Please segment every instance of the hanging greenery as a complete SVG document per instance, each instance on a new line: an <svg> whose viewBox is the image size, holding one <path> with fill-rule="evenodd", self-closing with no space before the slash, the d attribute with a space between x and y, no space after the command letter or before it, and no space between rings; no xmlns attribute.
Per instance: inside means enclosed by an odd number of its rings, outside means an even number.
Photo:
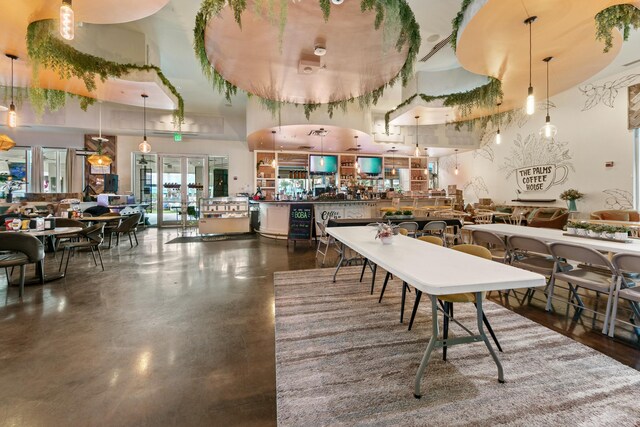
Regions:
<svg viewBox="0 0 640 427"><path fill-rule="evenodd" d="M408 98L394 109L389 111L385 115L385 132L389 134L389 123L391 114L401 108L411 103L418 96L426 103L432 102L436 100L443 100L443 107L456 107L463 117L468 115L476 108L493 108L503 95L500 80L489 76L489 82L486 84L469 91L433 96L422 94L416 94Z"/></svg>
<svg viewBox="0 0 640 427"><path fill-rule="evenodd" d="M95 103L96 99L57 90L31 87L32 88L24 88L14 87L14 97L15 103L18 107L23 104L24 100L28 99L32 109L39 120L46 110L52 112L56 112L65 106L67 96L73 99L78 99L80 107L83 111L87 110L88 106ZM3 92L3 103L7 104L10 96L11 88L7 86L1 86L0 88Z"/></svg>
<svg viewBox="0 0 640 427"><path fill-rule="evenodd" d="M463 0L460 11L456 15L452 22L452 35L450 43L455 53L457 47L457 38L460 27L463 21L465 12L474 0Z"/></svg>
<svg viewBox="0 0 640 427"><path fill-rule="evenodd" d="M30 23L27 30L27 48L29 57L32 62L33 74L33 80L36 81L40 67L48 68L56 71L62 80L76 77L83 81L86 88L90 93L96 89L96 77L104 82L108 78L120 78L133 71L155 71L161 81L178 100L178 108L173 112L179 127L184 120L184 102L182 97L176 89L157 66L151 65L121 64L98 57L80 52L56 37L55 20L41 20ZM64 104L62 97L58 93L46 94L45 99L51 98L55 105ZM85 107L91 103L84 97L80 97L81 105ZM42 98L42 94L36 93L36 102Z"/></svg>
<svg viewBox="0 0 640 427"><path fill-rule="evenodd" d="M631 29L636 29L640 28L640 9L631 4L624 4L612 6L600 12L595 16L596 26L596 39L604 42L605 46L603 51L608 52L613 45L613 39L612 32L614 28L618 28L623 35L623 40L627 42Z"/></svg>
<svg viewBox="0 0 640 427"><path fill-rule="evenodd" d="M405 86L412 76L414 65L421 43L419 26L411 9L405 0L361 0L361 12L376 11L374 26L376 30L386 23L385 17L387 13L397 15L397 26L399 34L394 46L399 52L408 45L408 53L407 58L401 70L391 81L370 93L344 100L321 104L312 103L306 104L298 104L280 100L272 100L260 98L261 104L275 115L279 112L282 106L287 104L302 105L307 119L309 119L312 112L326 104L330 118L338 107L345 112L349 104L356 104L362 108L376 104L386 88L394 85L399 79ZM238 88L216 71L209 61L205 45L205 32L207 24L211 18L218 15L227 4L234 12L234 18L241 28L241 16L246 7L247 0L203 0L199 11L196 16L194 31L194 49L204 75L218 92L222 93L228 102L238 92ZM325 20L329 20L331 9L331 0L318 0ZM287 18L282 16L284 8L280 7L280 28L282 32ZM268 7L273 11L275 0L269 0ZM264 8L264 0L255 0ZM396 21L389 18L389 22Z"/></svg>

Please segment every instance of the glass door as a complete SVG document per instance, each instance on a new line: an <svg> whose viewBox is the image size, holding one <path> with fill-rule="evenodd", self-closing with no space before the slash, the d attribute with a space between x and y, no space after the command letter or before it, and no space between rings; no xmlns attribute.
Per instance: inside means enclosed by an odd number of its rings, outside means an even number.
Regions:
<svg viewBox="0 0 640 427"><path fill-rule="evenodd" d="M187 207L187 220L190 224L197 223L199 216L199 201L204 195L204 188L206 169L205 160L201 157L194 158L189 156L186 160L187 195L186 193Z"/></svg>
<svg viewBox="0 0 640 427"><path fill-rule="evenodd" d="M158 164L157 155L153 154L146 154L134 153L134 193L137 199L140 203L147 204L145 217L151 226L156 226L158 223L158 195L157 176Z"/></svg>
<svg viewBox="0 0 640 427"><path fill-rule="evenodd" d="M159 216L159 226L181 225L182 201L186 199L183 196L183 191L187 191L183 184L182 163L182 157L166 156L160 156L159 162L160 172L160 185L161 191L159 201L160 205L158 210Z"/></svg>

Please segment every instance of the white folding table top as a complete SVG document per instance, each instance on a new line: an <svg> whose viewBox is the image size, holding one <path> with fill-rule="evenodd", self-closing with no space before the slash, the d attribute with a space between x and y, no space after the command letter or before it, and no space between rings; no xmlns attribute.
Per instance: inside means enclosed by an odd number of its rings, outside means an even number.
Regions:
<svg viewBox="0 0 640 427"><path fill-rule="evenodd" d="M640 253L640 240L635 240L631 243L624 243L577 237L565 236L563 230L541 228L511 225L507 224L477 224L475 225L465 225L463 229L472 230L481 230L491 232L501 236L507 236L514 235L518 236L536 238L548 243L559 242L580 245L580 246L592 248L596 250L617 253L621 252L632 253Z"/></svg>
<svg viewBox="0 0 640 427"><path fill-rule="evenodd" d="M401 235L394 236L392 245L383 245L375 236L376 229L372 227L336 227L327 229L327 233L342 243L392 274L423 292L432 295L440 295L545 286L545 278L541 275L439 246Z"/></svg>

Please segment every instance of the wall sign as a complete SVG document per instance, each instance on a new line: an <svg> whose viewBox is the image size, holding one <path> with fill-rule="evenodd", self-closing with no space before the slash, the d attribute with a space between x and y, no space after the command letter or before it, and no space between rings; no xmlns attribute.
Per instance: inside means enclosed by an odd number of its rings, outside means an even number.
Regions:
<svg viewBox="0 0 640 427"><path fill-rule="evenodd" d="M554 165L539 165L529 167L516 169L517 184L521 191L528 192L542 192L548 190L551 186L560 184L566 180L569 170L566 165L557 167Z"/></svg>

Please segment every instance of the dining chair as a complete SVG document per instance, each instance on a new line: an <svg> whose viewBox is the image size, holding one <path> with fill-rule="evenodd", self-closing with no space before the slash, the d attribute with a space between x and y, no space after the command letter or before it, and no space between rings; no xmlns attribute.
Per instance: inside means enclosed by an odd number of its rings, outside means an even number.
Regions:
<svg viewBox="0 0 640 427"><path fill-rule="evenodd" d="M63 252L60 263L59 270L60 272L64 261L65 253L67 256L64 273L65 277L67 272L69 261L73 253L78 249L89 248L91 251L94 261L95 266L97 267L96 250L100 261L103 272L104 270L104 266L101 254L100 246L103 242L105 223L100 223L85 228L79 232L80 241L64 242L61 246Z"/></svg>
<svg viewBox="0 0 640 427"><path fill-rule="evenodd" d="M613 306L609 323L608 336L614 337L615 323L617 319L618 305L620 299L627 301L630 305L632 312L632 317L636 322L632 324L638 335L640 335L637 322L640 319L640 280L637 278L640 273L640 255L636 254L622 253L618 253L612 257L612 264L617 273L616 284L613 300Z"/></svg>
<svg viewBox="0 0 640 427"><path fill-rule="evenodd" d="M445 241L445 235L447 224L445 221L431 221L424 225L421 235L435 235Z"/></svg>
<svg viewBox="0 0 640 427"><path fill-rule="evenodd" d="M88 225L82 222L75 219L67 218L56 218L55 223L55 227L65 227L84 228ZM73 240L78 238L78 232L70 233L59 234L54 236L55 240L55 244L53 245L54 251L53 253L55 258L56 253L61 242L65 240Z"/></svg>
<svg viewBox="0 0 640 427"><path fill-rule="evenodd" d="M450 321L458 322L454 318L453 303L472 303L476 306L476 297L475 293L464 293L462 294L440 295L436 296L442 308L444 316L443 333L443 340L448 339L449 325ZM492 255L490 251L482 246L466 244L462 244L451 247L454 250L483 258L487 260L492 260ZM422 294L422 291L416 289L416 296L408 330L411 330L415 318ZM483 311L482 315L484 323L499 351L502 352L501 346L487 318ZM447 346L443 345L443 360L446 360ZM432 321L438 321L436 316ZM482 294L484 299L484 291Z"/></svg>
<svg viewBox="0 0 640 427"><path fill-rule="evenodd" d="M419 224L416 222L402 222L398 224L398 228L404 229L407 231L407 235L411 237L416 237L419 228Z"/></svg>
<svg viewBox="0 0 640 427"><path fill-rule="evenodd" d="M139 245L136 232L139 221L141 216L140 212L135 214L131 215L122 221L115 229L111 230L111 234L109 236L109 247L111 247L111 243L112 235L115 234L116 236L116 246L118 246L121 235L127 234L130 241L131 248L133 248L133 242L131 237L133 236L137 245Z"/></svg>
<svg viewBox="0 0 640 427"><path fill-rule="evenodd" d="M9 232L0 232L0 251L8 253L0 254L0 268L4 268L7 279L7 284L10 285L10 276L8 268L19 267L20 271L19 284L19 297L23 298L24 290L26 271L26 266L33 263L37 264L37 268L41 268L42 277L44 277L43 265L44 257L44 244L36 237L28 234Z"/></svg>
<svg viewBox="0 0 640 427"><path fill-rule="evenodd" d="M482 230L473 230L471 234L473 243L476 245L482 246L490 250L492 254L492 260L503 263L509 263L510 258L510 254L507 246L505 240L501 237L494 233Z"/></svg>
<svg viewBox="0 0 640 427"><path fill-rule="evenodd" d="M322 255L322 259L321 266L324 266L326 259L326 257L330 247L335 244L335 239L326 233L326 226L322 221L316 220L316 226L318 231L317 240L318 241L316 253L316 260L318 257L318 255ZM324 244L324 249L321 248Z"/></svg>
<svg viewBox="0 0 640 427"><path fill-rule="evenodd" d="M444 241L440 238L436 236L426 235L418 237L418 240L433 244L440 246L444 246Z"/></svg>
<svg viewBox="0 0 640 427"><path fill-rule="evenodd" d="M574 244L556 242L550 244L550 250L555 259L555 265L553 275L549 285L546 310L551 311L555 284L559 279L569 284L569 291L568 304L576 306L576 318L586 308L578 292L579 287L596 292L596 299L602 292L608 296L602 333L607 333L615 285L616 271L607 257L594 249ZM563 262L572 264L573 268L564 272L560 267ZM597 303L594 310L588 309L594 313L594 321L597 313ZM575 299L576 304L572 303Z"/></svg>

